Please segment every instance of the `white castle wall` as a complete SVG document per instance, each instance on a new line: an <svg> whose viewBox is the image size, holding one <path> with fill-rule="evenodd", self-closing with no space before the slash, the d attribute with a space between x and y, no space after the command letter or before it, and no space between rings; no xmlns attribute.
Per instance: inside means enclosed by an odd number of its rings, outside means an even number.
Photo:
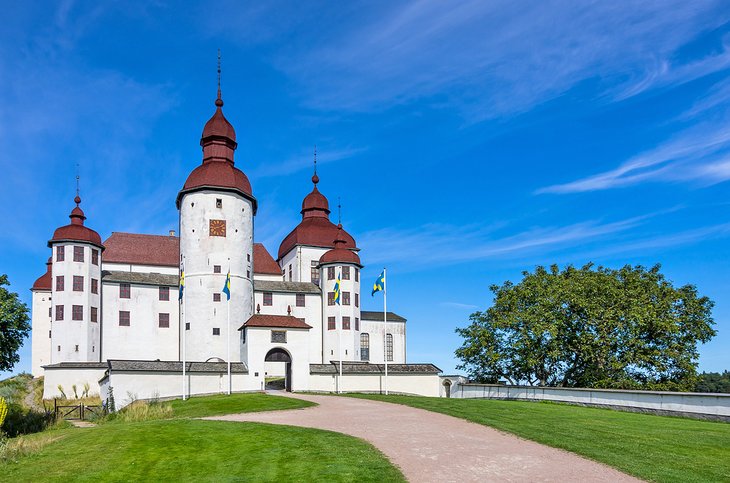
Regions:
<svg viewBox="0 0 730 483"><path fill-rule="evenodd" d="M439 397L439 377L434 374L389 374L387 382L389 393L399 393L435 397ZM385 391L385 376L375 374L344 374L340 384L342 392L372 392L379 393ZM339 375L312 374L309 378L309 391L322 392L337 392Z"/></svg>
<svg viewBox="0 0 730 483"><path fill-rule="evenodd" d="M156 273L172 275L177 275L180 269L176 266L172 267L168 266L148 265L143 265L124 263L111 263L105 262L103 266L103 270L114 271L146 273Z"/></svg>
<svg viewBox="0 0 730 483"><path fill-rule="evenodd" d="M182 321L191 325L186 334L186 339L191 342L186 348L186 361L205 361L214 356L226 361L227 355L226 343L227 317L226 296L221 294L221 302L213 302L213 293L221 293L229 267L231 275L231 291L230 310L231 326L234 331L253 314L253 280L252 276L253 240L253 210L251 201L237 194L210 190L186 193L180 203L180 243L186 279ZM226 237L209 236L209 223L211 219L226 220ZM241 346L238 338L231 336L231 360L241 361ZM213 274L213 265L221 265L221 274ZM216 208L216 199L222 199L222 208ZM213 328L220 328L220 335L213 335Z"/></svg>
<svg viewBox="0 0 730 483"><path fill-rule="evenodd" d="M370 351L370 357L369 362L374 363L383 363L385 351L385 324L381 321L372 321L366 320L361 322L361 332L369 334ZM393 335L393 360L388 363L406 363L406 330L404 322L387 322L387 332Z"/></svg>
<svg viewBox="0 0 730 483"><path fill-rule="evenodd" d="M101 292L101 270L102 256L99 254L99 265L91 264L91 256L92 245L81 242L62 242L53 244L52 283L52 298L53 302L52 315L54 321L51 342L52 349L51 363L96 361L100 360L100 335L99 322L90 322L90 307L100 308ZM84 262L73 262L74 255L74 246L81 246L84 250ZM73 276L84 276L83 291L73 291ZM73 321L73 305L81 305L83 309L83 320ZM56 247L60 245L65 246L65 260L58 262L56 255ZM55 312L58 305L64 305L64 317L63 321L57 321ZM56 291L56 276L64 276L64 291ZM98 280L99 286L99 294L91 294L91 278Z"/></svg>
<svg viewBox="0 0 730 483"><path fill-rule="evenodd" d="M44 388L43 399L61 398L62 396L59 386L62 388L68 398L73 398L73 392L72 387L76 385L78 395L81 396L85 384L89 384L90 389L88 394L92 396L100 394L99 380L103 377L106 370L106 364L99 364L98 367L84 368L50 367L45 369L44 374Z"/></svg>
<svg viewBox="0 0 730 483"><path fill-rule="evenodd" d="M159 286L130 284L130 299L119 297L119 282L104 282L102 359L163 360L178 360L179 356L178 340L179 334L179 308L177 287L170 287L169 301L159 301ZM119 311L130 311L130 326L119 326ZM159 313L169 313L169 328L159 328Z"/></svg>
<svg viewBox="0 0 730 483"><path fill-rule="evenodd" d="M255 379L260 387L264 380L266 369L264 358L269 351L274 348L280 348L285 350L289 353L292 360L292 391L307 391L309 386L309 367L310 361L303 355L308 354L308 349L310 335L308 329L278 329L250 327L246 329L246 346L247 362L250 376ZM286 330L287 343L271 343L271 330Z"/></svg>
<svg viewBox="0 0 730 483"><path fill-rule="evenodd" d="M330 264L321 266L320 279L320 284L322 291L323 314L322 321L324 344L324 362L335 360L360 361L360 331L355 330L355 318L360 318L360 308L355 306L355 294L360 294L360 281L356 282L354 274L355 266L350 264L350 280L341 280L341 292L350 292L350 305L328 305L328 293L334 291L337 274L341 273L343 264ZM342 330L342 317L350 316L350 330ZM327 277L327 268L333 266L336 270L335 279L330 281ZM336 325L336 330L329 330L328 317L335 317Z"/></svg>
<svg viewBox="0 0 730 483"><path fill-rule="evenodd" d="M51 363L51 338L49 334L51 330L52 320L51 312L52 308L51 291L40 291L34 290L32 293L32 334L31 338L32 346L32 376L38 377L43 375L43 371L42 366Z"/></svg>

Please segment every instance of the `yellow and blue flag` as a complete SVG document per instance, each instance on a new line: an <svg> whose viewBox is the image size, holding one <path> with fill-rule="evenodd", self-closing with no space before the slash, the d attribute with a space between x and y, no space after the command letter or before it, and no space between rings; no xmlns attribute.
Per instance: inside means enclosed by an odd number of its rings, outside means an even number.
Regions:
<svg viewBox="0 0 730 483"><path fill-rule="evenodd" d="M227 300L230 300L231 295L230 288L230 271L228 271L224 287L221 291L227 295Z"/></svg>
<svg viewBox="0 0 730 483"><path fill-rule="evenodd" d="M179 298L180 302L183 298L183 295L185 283L185 277L184 266L181 270L180 278L179 283Z"/></svg>
<svg viewBox="0 0 730 483"><path fill-rule="evenodd" d="M385 287L385 272L384 270L376 280L373 285L371 296L374 296L376 292L383 291Z"/></svg>
<svg viewBox="0 0 730 483"><path fill-rule="evenodd" d="M338 273L337 279L334 288L334 302L339 305L340 304L341 294L341 283L340 274Z"/></svg>

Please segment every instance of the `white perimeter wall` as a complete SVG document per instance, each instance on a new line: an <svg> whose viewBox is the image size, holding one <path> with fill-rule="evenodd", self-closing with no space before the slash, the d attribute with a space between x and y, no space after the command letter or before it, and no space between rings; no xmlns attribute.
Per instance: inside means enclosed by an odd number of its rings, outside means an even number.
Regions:
<svg viewBox="0 0 730 483"><path fill-rule="evenodd" d="M370 321L366 320L361 322L361 333L369 333L370 347L370 357L369 362L374 363L384 363L385 331L385 324L381 321ZM401 322L387 322L387 332L393 335L393 360L388 363L406 363L406 345L405 323Z"/></svg>
<svg viewBox="0 0 730 483"><path fill-rule="evenodd" d="M100 395L100 390L99 381L104 375L106 368L46 368L44 376L44 389L43 398L46 399L62 397L61 393L57 386L61 385L65 393L68 398L73 398L73 385L77 385L77 394L81 396L85 382L90 385L89 395Z"/></svg>
<svg viewBox="0 0 730 483"><path fill-rule="evenodd" d="M730 394L683 393L673 392L640 391L568 388L536 387L466 384L452 386L451 397L458 398L522 399L527 400L547 400L583 404L602 405L620 407L691 413L730 417Z"/></svg>
<svg viewBox="0 0 730 483"><path fill-rule="evenodd" d="M394 374L389 374L387 382L389 392L409 394L431 397L439 397L440 376L433 374L422 375L412 374L404 375ZM342 392L383 392L385 388L385 376L376 374L370 375L345 374L342 379ZM319 375L311 374L309 380L309 391L324 392L336 392L339 375Z"/></svg>

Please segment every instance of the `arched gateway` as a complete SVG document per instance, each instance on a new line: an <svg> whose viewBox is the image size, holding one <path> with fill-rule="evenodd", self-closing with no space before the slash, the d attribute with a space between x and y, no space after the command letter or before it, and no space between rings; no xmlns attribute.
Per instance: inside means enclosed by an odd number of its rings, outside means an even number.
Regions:
<svg viewBox="0 0 730 483"><path fill-rule="evenodd" d="M285 363L285 389L287 392L291 392L291 386L292 388L291 379L292 381L291 372L291 362L292 362L290 354L285 350L281 348L273 348L266 354L265 358L265 362L281 362Z"/></svg>

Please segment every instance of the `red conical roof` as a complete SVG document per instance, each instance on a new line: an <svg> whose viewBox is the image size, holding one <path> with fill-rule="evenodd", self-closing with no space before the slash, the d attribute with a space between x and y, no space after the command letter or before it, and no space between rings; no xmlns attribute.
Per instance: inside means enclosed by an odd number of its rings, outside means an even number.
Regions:
<svg viewBox="0 0 730 483"><path fill-rule="evenodd" d="M46 263L47 267L46 273L45 273L35 281L31 289L33 291L51 291L52 287L52 259L49 257Z"/></svg>
<svg viewBox="0 0 730 483"><path fill-rule="evenodd" d="M79 205L81 201L80 197L77 195L74 200L76 206L71 212L69 216L71 220L71 224L58 228L54 233L53 237L48 243L49 248L54 242L65 241L79 241L96 245L103 250L103 246L99 234L95 231L83 225L86 218L83 211Z"/></svg>

